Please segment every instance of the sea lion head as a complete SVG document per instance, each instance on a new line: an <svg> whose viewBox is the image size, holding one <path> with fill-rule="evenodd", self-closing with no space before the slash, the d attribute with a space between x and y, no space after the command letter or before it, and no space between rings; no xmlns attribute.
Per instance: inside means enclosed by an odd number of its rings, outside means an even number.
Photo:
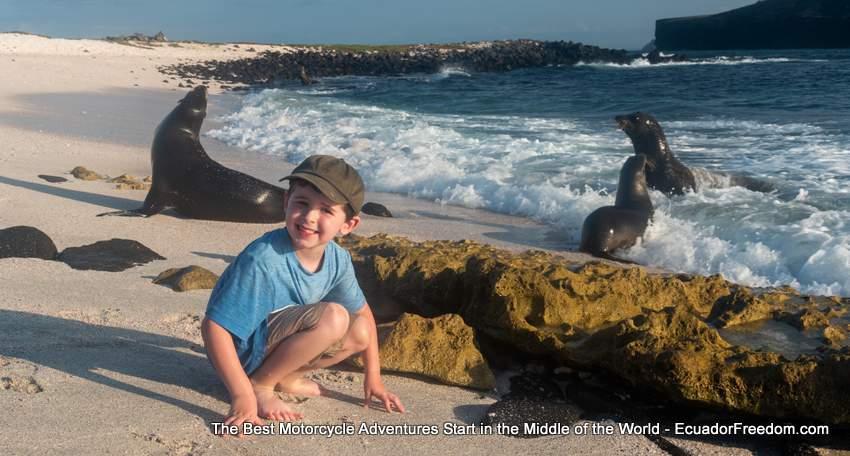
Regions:
<svg viewBox="0 0 850 456"><path fill-rule="evenodd" d="M201 126L206 115L207 101L207 88L203 85L198 85L183 98L178 103L178 107L176 110L180 119L186 123L185 127L187 127L196 138L199 134Z"/></svg>
<svg viewBox="0 0 850 456"><path fill-rule="evenodd" d="M636 154L643 154L652 157L661 157L667 154L669 150L667 143L666 138L660 125L652 115L642 112L636 112L626 115L619 115L615 117L618 127L631 139Z"/></svg>

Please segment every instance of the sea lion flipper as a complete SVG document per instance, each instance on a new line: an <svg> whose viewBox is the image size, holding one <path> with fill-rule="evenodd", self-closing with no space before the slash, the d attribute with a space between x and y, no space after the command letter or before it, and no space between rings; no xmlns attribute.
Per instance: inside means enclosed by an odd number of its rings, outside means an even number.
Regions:
<svg viewBox="0 0 850 456"><path fill-rule="evenodd" d="M97 217L106 216L117 216L140 217L148 217L154 214L148 214L140 212L140 208L135 210L128 210L107 212L103 213L97 214Z"/></svg>
<svg viewBox="0 0 850 456"><path fill-rule="evenodd" d="M592 254L597 257L604 259L621 263L637 265L641 265L641 263L635 261L622 258L612 255L607 252L599 252Z"/></svg>
<svg viewBox="0 0 850 456"><path fill-rule="evenodd" d="M150 192L142 207L136 209L108 212L99 214L96 216L117 216L140 217L148 217L160 213L165 207L162 203L153 202L156 198L151 196Z"/></svg>
<svg viewBox="0 0 850 456"><path fill-rule="evenodd" d="M743 187L751 191L766 193L769 193L777 190L776 186L769 182L746 176L737 176L733 175L731 178L731 184Z"/></svg>

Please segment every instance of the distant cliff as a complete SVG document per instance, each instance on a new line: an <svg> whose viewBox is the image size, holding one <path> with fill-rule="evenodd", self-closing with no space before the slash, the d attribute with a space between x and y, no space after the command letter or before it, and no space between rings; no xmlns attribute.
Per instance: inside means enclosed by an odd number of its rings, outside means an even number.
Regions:
<svg viewBox="0 0 850 456"><path fill-rule="evenodd" d="M714 15L661 19L656 21L655 41L658 48L664 50L774 49L803 48L850 48L850 0L762 0L754 4Z"/></svg>

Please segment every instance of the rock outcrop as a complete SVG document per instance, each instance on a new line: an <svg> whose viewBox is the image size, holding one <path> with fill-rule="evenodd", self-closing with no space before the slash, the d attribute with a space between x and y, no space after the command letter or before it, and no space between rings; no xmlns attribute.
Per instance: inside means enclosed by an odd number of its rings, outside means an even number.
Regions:
<svg viewBox="0 0 850 456"><path fill-rule="evenodd" d="M365 214L381 217L386 217L390 218L393 217L392 213L384 205L377 203L371 202L367 202L361 207L361 212Z"/></svg>
<svg viewBox="0 0 850 456"><path fill-rule="evenodd" d="M286 80L299 80L349 75L374 76L420 73L435 73L447 66L458 66L470 71L487 72L556 65L573 65L580 62L595 62L628 64L638 56L623 50L607 49L579 43L559 41L511 40L441 45L384 46L371 49L352 49L329 47L303 47L291 52L267 51L254 58L238 59L223 61L214 60L195 64L181 64L159 68L164 74L180 77L191 86L195 80L215 80L228 84L245 84L255 86L270 86Z"/></svg>
<svg viewBox="0 0 850 456"><path fill-rule="evenodd" d="M713 15L662 19L656 20L655 45L660 50L714 50L737 49L850 48L850 3L845 0L763 0L751 5Z"/></svg>
<svg viewBox="0 0 850 456"><path fill-rule="evenodd" d="M220 276L200 266L192 265L182 268L174 268L166 270L159 274L153 281L153 283L170 287L175 291L182 292L197 289L213 289Z"/></svg>
<svg viewBox="0 0 850 456"><path fill-rule="evenodd" d="M58 255L57 259L78 270L92 270L117 272L155 260L166 259L137 241L125 239L112 239L78 247L68 247Z"/></svg>
<svg viewBox="0 0 850 456"><path fill-rule="evenodd" d="M76 178L82 180L99 180L105 177L82 166L78 166L69 172Z"/></svg>
<svg viewBox="0 0 850 456"><path fill-rule="evenodd" d="M34 227L24 226L16 226L0 230L0 258L38 258L48 260L56 259L57 249L54 243L50 237L40 230Z"/></svg>
<svg viewBox="0 0 850 456"><path fill-rule="evenodd" d="M134 176L127 174L123 174L117 177L109 179L108 182L116 184L116 188L122 190L149 190L152 184L152 180L150 176L145 177L142 181Z"/></svg>
<svg viewBox="0 0 850 456"><path fill-rule="evenodd" d="M162 31L159 32L151 36L138 32L130 35L110 36L105 37L105 41L110 41L122 43L132 42L147 43L163 43L169 41Z"/></svg>
<svg viewBox="0 0 850 456"><path fill-rule="evenodd" d="M538 356L586 369L603 369L638 388L653 391L681 403L774 417L807 418L838 424L850 424L850 397L843 392L844 379L850 378L850 348L823 345L820 350L791 357L778 348L735 345L723 338L717 328L738 325L757 334L759 320L781 321L782 316L811 308L839 320L850 304L848 299L800 296L790 289L754 290L724 281L720 276L653 275L640 268L623 268L596 263L576 264L540 251L513 254L472 242L431 241L420 243L383 236L364 238L350 237L342 241L352 254L359 280L377 315L390 320L403 311L431 317L455 312L475 330L512 347L516 356ZM836 327L847 323L835 319Z"/></svg>
<svg viewBox="0 0 850 456"><path fill-rule="evenodd" d="M444 383L484 390L495 389L495 377L477 346L473 329L466 325L461 317L455 314L446 314L436 318L428 319L412 314L405 314L389 328L380 343L381 363L382 369L423 375L440 381Z"/></svg>

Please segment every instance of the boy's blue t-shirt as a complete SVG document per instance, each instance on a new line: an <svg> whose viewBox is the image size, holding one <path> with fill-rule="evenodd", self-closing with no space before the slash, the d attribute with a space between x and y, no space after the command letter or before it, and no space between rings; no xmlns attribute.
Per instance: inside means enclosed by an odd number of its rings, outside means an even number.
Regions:
<svg viewBox="0 0 850 456"><path fill-rule="evenodd" d="M356 279L350 254L332 241L327 245L321 266L315 273L309 273L303 268L296 256L288 232L284 228L269 232L249 244L227 268L213 289L205 315L231 333L242 366L248 375L259 367L264 357L268 332L267 320L270 313L294 305L306 305L323 301L339 303L351 313L358 312L366 302Z"/></svg>

